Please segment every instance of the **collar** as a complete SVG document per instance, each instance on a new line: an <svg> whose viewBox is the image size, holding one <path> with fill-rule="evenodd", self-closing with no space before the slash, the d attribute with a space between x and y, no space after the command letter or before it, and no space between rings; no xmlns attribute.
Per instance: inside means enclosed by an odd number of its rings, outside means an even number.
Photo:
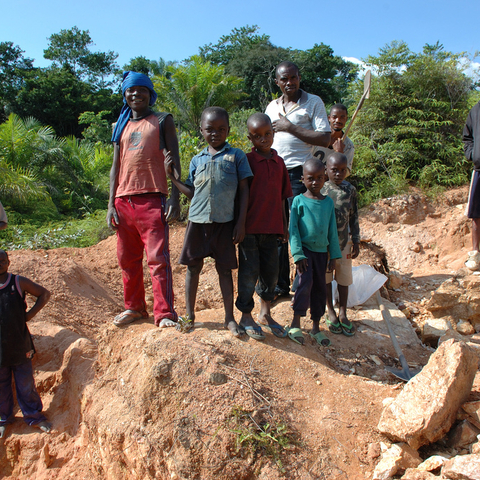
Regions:
<svg viewBox="0 0 480 480"><path fill-rule="evenodd" d="M272 148L271 149L272 157L268 158L267 158L260 154L255 150L255 146L254 148L253 146L251 151L254 155L255 160L259 161L257 162L264 161L272 160L276 163L278 163L278 155L276 150Z"/></svg>
<svg viewBox="0 0 480 480"><path fill-rule="evenodd" d="M211 158L215 157L220 154L223 153L230 148L231 148L230 144L227 141L222 149L218 151L213 155L210 154L208 150L209 146L207 146L199 153L202 155L207 155L213 157Z"/></svg>

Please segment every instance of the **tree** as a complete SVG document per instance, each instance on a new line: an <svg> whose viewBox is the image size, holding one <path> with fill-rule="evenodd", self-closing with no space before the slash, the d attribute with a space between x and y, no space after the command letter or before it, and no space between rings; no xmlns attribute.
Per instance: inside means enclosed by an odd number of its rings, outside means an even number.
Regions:
<svg viewBox="0 0 480 480"><path fill-rule="evenodd" d="M48 38L49 42L48 48L44 50L44 58L48 59L53 61L54 66L70 68L74 75L80 78L87 79L94 84L98 83L102 87L106 86L105 78L109 76L113 75L118 68L116 61L118 54L112 51L104 52L90 52L90 46L94 45L88 30L80 30L75 25L72 29L62 29L59 33L53 34Z"/></svg>
<svg viewBox="0 0 480 480"><path fill-rule="evenodd" d="M224 67L213 65L197 56L193 56L182 65L166 67L168 75L155 76L152 80L158 95L157 105L159 109L173 113L176 121L183 127L190 131L199 134L199 129L201 114L204 109L209 106L218 106L229 110L237 106L242 96L240 87L241 79L224 73Z"/></svg>
<svg viewBox="0 0 480 480"><path fill-rule="evenodd" d="M292 61L298 65L302 79L301 85L307 92L319 95L327 105L343 100L346 96L348 83L356 77L357 71L354 65L333 54L333 50L324 44L316 45L311 49L305 51L279 47L272 44L268 35L257 34L258 29L256 25L233 29L229 35L222 36L216 45L210 44L200 48L200 55L205 59L215 64L225 66L225 73L237 76L243 79L243 90L249 94L243 101L242 105L247 108L253 108L263 111L271 99L280 93L275 83L275 68L281 61Z"/></svg>
<svg viewBox="0 0 480 480"><path fill-rule="evenodd" d="M137 72L142 73L150 77L154 75L168 75L167 66L174 66L176 62L165 61L162 57L158 61L150 60L143 56L139 56L130 60L130 62L123 67L123 71L133 71Z"/></svg>
<svg viewBox="0 0 480 480"><path fill-rule="evenodd" d="M34 69L32 60L23 56L24 51L17 46L14 46L13 42L0 42L0 122L5 121L7 117L10 106L17 93L24 84L24 79L28 72Z"/></svg>
<svg viewBox="0 0 480 480"><path fill-rule="evenodd" d="M467 182L471 167L465 159L461 142L461 133L468 111L468 99L473 86L472 79L465 74L465 55L445 51L441 44L426 45L421 53L412 53L405 42L393 42L381 49L378 56L369 56L366 61L377 74L372 77L370 100L366 102L352 131L352 136L356 149L355 171L361 190L368 195L372 188L377 188L379 194L392 195L392 187L417 181L423 188L435 185L453 185ZM352 86L352 95L357 103L364 86L359 82Z"/></svg>

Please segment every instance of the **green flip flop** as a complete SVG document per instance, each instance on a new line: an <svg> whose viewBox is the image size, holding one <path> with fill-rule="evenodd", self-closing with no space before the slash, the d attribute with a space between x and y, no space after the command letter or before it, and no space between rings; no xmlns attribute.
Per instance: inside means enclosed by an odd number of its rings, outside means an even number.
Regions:
<svg viewBox="0 0 480 480"><path fill-rule="evenodd" d="M326 335L322 332L318 332L315 334L309 333L312 339L316 341L318 345L323 347L327 347L331 345L331 342Z"/></svg>
<svg viewBox="0 0 480 480"><path fill-rule="evenodd" d="M355 334L355 328L352 322L350 322L350 325L347 325L341 322L340 323L341 329L343 334L347 336L354 336Z"/></svg>
<svg viewBox="0 0 480 480"><path fill-rule="evenodd" d="M300 328L297 328L285 327L285 331L287 332L288 338L295 342L295 343L299 344L303 346L304 344L304 337L302 332Z"/></svg>
<svg viewBox="0 0 480 480"><path fill-rule="evenodd" d="M331 332L335 334L342 334L343 332L342 327L340 321L336 322L338 323L331 322L328 317L325 318L325 322Z"/></svg>

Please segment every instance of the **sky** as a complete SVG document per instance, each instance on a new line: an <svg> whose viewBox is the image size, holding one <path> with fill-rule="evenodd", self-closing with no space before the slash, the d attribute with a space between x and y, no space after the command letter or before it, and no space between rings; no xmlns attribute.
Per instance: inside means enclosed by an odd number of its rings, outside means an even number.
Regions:
<svg viewBox="0 0 480 480"><path fill-rule="evenodd" d="M256 0L246 0L235 2L212 0L204 2L196 0L178 0L171 2L160 0L127 1L93 0L68 1L50 0L0 0L0 42L10 41L19 46L38 68L49 66L51 62L43 58L43 50L47 48L49 35L77 26L81 30L88 30L93 41L92 51L113 51L119 54L117 62L121 67L138 55L154 60L181 61L199 52L199 47L211 43L216 44L221 36L229 34L232 29L248 25L258 25L260 34L267 34L274 45L305 50L317 43L323 43L332 47L335 55L359 60L378 53L379 49L394 40L404 40L413 52L419 52L426 43L433 44L438 41L450 52L465 52L473 58L480 47L478 29L480 10L480 0L406 0L402 1L384 0L345 0L341 2L310 0L269 2Z"/></svg>

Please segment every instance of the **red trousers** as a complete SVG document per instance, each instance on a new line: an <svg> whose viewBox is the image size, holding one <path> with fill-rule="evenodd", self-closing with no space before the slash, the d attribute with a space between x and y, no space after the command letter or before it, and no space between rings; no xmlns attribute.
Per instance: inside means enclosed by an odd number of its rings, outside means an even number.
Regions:
<svg viewBox="0 0 480 480"><path fill-rule="evenodd" d="M168 239L169 231L165 216L165 209L166 197L161 194L145 194L115 198L115 207L118 215L119 223L117 230L117 255L123 278L125 309L141 312L146 312L145 293L143 278L143 251L146 251L147 263L151 274L154 303L154 319L157 326L165 317L176 321L177 317L174 307L173 281L169 250L169 243Z"/></svg>

